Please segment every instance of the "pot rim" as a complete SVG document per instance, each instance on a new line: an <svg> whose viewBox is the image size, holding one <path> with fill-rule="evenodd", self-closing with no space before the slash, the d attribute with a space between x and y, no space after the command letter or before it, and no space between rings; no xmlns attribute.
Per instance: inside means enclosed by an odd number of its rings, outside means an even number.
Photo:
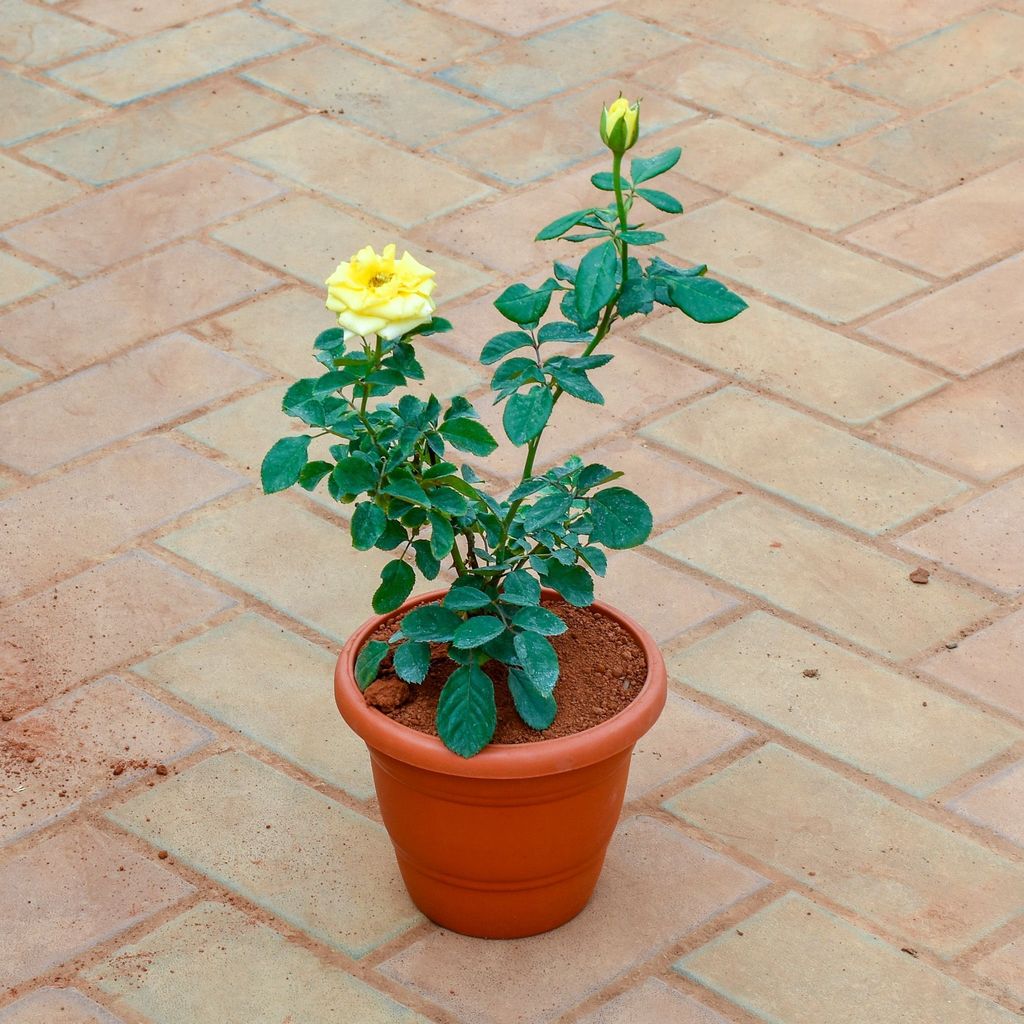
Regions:
<svg viewBox="0 0 1024 1024"><path fill-rule="evenodd" d="M623 626L643 650L647 661L647 676L638 694L630 704L605 721L572 735L520 744L490 744L472 758L462 758L446 748L440 739L394 721L382 712L367 705L355 681L355 659L374 629L393 615L403 614L422 604L438 601L449 591L446 587L410 599L396 612L370 618L349 637L338 658L335 673L335 699L343 718L371 749L420 768L447 775L494 779L529 778L574 770L602 761L632 746L656 721L667 700L667 675L663 656L652 636L632 618L607 603L595 600L590 607ZM554 591L544 587L544 596L559 597Z"/></svg>

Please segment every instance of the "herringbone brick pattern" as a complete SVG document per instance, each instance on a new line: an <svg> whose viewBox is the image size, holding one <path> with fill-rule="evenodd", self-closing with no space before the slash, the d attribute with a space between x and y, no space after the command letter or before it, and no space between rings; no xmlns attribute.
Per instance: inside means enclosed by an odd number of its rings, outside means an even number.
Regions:
<svg viewBox="0 0 1024 1024"><path fill-rule="evenodd" d="M1024 279L1024 9L1012 0L419 0L0 0L0 1021L4 1024L754 1024L1007 1024L1024 1014ZM658 317L616 337L618 384L605 411L564 407L548 458L591 450L624 469L653 505L657 529L645 549L616 557L602 595L645 621L665 647L674 686L664 718L639 747L623 822L592 906L565 928L537 939L491 944L443 932L419 917L398 882L361 747L335 714L328 682L337 646L365 615L382 559L350 549L338 509L319 496L258 494L261 453L286 429L278 408L284 382L313 371L309 341L328 324L320 282L358 246L398 241L438 270L439 297L457 332L420 347L438 393L486 394L476 352L501 322L489 300L513 279L533 279L562 247L531 242L536 229L586 196L601 158L596 115L619 91L642 96L646 150L680 144L684 156L668 182L689 210L667 227L666 254L707 261L752 307L718 328ZM488 465L491 478L512 479L518 460L507 452Z"/></svg>

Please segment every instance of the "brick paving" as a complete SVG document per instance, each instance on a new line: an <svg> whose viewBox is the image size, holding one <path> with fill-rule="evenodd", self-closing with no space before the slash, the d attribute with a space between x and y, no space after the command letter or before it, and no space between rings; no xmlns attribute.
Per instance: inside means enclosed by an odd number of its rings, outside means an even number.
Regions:
<svg viewBox="0 0 1024 1024"><path fill-rule="evenodd" d="M1007 1024L1024 1016L1024 283L1024 8L1014 0L520 0L0 0L0 982L2 1024L934 1024ZM365 753L334 711L329 676L339 644L365 616L382 558L350 549L339 510L318 494L259 495L261 454L287 427L277 410L284 383L313 370L309 341L328 324L320 282L357 247L397 240L438 270L438 297L457 332L419 345L433 388L444 395L486 393L475 353L501 322L489 301L508 282L534 279L566 246L532 244L535 229L581 201L598 166L597 113L619 90L644 97L645 148L683 147L666 184L689 208L667 228L666 255L705 260L751 302L740 319L712 328L658 316L617 335L618 381L605 410L562 408L545 460L581 450L624 468L651 500L657 527L644 550L616 555L601 594L644 620L665 648L673 686L665 716L638 747L623 819L592 905L564 929L535 939L493 944L446 933L422 919L401 888L376 807ZM518 457L502 451L485 472L499 483L517 474Z"/></svg>

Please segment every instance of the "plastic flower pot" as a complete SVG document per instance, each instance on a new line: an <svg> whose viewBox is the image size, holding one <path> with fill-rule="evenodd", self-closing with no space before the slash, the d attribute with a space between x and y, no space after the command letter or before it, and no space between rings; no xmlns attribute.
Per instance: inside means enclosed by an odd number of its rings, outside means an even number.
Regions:
<svg viewBox="0 0 1024 1024"><path fill-rule="evenodd" d="M402 725L366 704L354 678L357 654L385 617L370 618L346 643L337 662L334 695L342 716L368 747L382 818L392 840L403 879L414 902L427 917L449 930L476 937L508 939L542 933L567 922L583 909L592 895L622 806L633 746L655 723L664 706L668 689L664 661L652 637L629 617L601 601L592 608L622 626L644 651L649 669L641 691L627 707L600 724L573 735L517 745L491 744L473 758L463 759L447 749L439 739ZM420 604L440 600L447 591L437 591L409 601L396 614L401 615Z"/></svg>

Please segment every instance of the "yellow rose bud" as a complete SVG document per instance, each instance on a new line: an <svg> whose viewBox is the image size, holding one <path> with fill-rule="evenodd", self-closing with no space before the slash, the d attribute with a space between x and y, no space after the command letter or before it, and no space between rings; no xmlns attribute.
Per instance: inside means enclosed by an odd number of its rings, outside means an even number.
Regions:
<svg viewBox="0 0 1024 1024"><path fill-rule="evenodd" d="M436 306L431 296L435 288L434 271L422 265L406 251L400 260L395 259L396 245L388 244L379 256L371 246L364 247L346 263L341 264L326 282L328 293L326 307L337 315L338 323L345 331L345 338L355 335L362 337L373 334L384 340L390 341L431 320Z"/></svg>
<svg viewBox="0 0 1024 1024"><path fill-rule="evenodd" d="M620 154L633 147L637 141L639 133L639 101L632 104L621 95L611 106L603 109L600 126L601 139L614 152Z"/></svg>

